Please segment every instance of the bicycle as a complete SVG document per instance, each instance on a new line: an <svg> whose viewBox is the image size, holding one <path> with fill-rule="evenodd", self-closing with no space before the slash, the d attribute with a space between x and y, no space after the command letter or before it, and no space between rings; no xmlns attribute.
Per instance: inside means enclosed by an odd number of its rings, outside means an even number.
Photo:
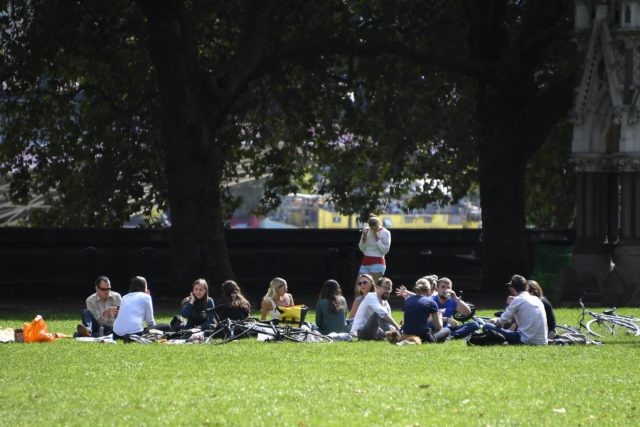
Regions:
<svg viewBox="0 0 640 427"><path fill-rule="evenodd" d="M211 343L216 338L222 338L217 344L225 344L240 338L251 336L255 336L266 341L282 341L305 342L333 342L332 338L321 334L306 327L295 327L285 324L280 324L276 321L263 322L256 319L234 320L226 319L218 324L217 326L204 342Z"/></svg>
<svg viewBox="0 0 640 427"><path fill-rule="evenodd" d="M565 333L576 334L582 334L582 330L578 327L566 324L556 324L556 337Z"/></svg>
<svg viewBox="0 0 640 427"><path fill-rule="evenodd" d="M579 324L580 329L586 329L591 335L603 338L609 336L615 336L620 330L627 334L632 334L635 336L640 336L640 326L633 321L631 317L618 315L615 313L616 308L605 310L602 314L586 309L581 297L578 302L582 310L580 311ZM588 315L594 318L585 323L585 318Z"/></svg>

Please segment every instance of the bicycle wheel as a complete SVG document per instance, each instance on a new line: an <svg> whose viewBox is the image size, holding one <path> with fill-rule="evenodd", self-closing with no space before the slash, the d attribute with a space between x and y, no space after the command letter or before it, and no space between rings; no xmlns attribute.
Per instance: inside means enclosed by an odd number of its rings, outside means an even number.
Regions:
<svg viewBox="0 0 640 427"><path fill-rule="evenodd" d="M603 338L606 337L614 336L617 332L614 324L610 320L602 318L595 318L587 322L586 327L587 330L591 335Z"/></svg>
<svg viewBox="0 0 640 427"><path fill-rule="evenodd" d="M633 322L626 319L616 318L618 317L613 317L608 319L615 325L616 330L620 333L624 333L628 335L639 336L640 334L640 327Z"/></svg>

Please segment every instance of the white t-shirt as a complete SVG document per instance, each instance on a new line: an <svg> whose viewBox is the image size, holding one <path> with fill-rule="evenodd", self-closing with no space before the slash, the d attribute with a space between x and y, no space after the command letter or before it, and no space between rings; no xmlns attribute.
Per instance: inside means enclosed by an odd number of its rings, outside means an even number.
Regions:
<svg viewBox="0 0 640 427"><path fill-rule="evenodd" d="M547 321L544 306L540 298L534 296L525 291L516 296L511 303L505 310L499 320L502 324L516 320L515 321L521 336L521 341L526 344L543 345L547 345Z"/></svg>
<svg viewBox="0 0 640 427"><path fill-rule="evenodd" d="M380 301L376 292L369 292L364 298L358 308L350 331L356 333L362 328L363 328L367 321L374 313L381 317L391 313L391 309L388 301L384 300Z"/></svg>
<svg viewBox="0 0 640 427"><path fill-rule="evenodd" d="M113 325L113 330L115 334L122 336L130 334L139 333L143 330L143 320L149 327L155 324L151 295L141 292L133 292L125 295L122 299L118 315Z"/></svg>

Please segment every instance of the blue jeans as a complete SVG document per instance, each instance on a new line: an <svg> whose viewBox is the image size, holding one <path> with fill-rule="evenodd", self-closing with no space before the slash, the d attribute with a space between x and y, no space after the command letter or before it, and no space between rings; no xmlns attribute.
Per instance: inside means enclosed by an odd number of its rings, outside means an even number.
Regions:
<svg viewBox="0 0 640 427"><path fill-rule="evenodd" d="M455 327L448 326L451 330L451 336L454 338L462 338L467 336L471 334L475 331L481 327L476 321L472 321Z"/></svg>
<svg viewBox="0 0 640 427"><path fill-rule="evenodd" d="M99 323L88 309L83 309L81 313L82 320L82 324L88 328L91 332L91 336L97 337L99 333L99 329L100 325ZM113 326L103 325L103 335L108 335L113 332L112 327Z"/></svg>
<svg viewBox="0 0 640 427"><path fill-rule="evenodd" d="M484 323L483 328L487 330L491 330L499 333L503 335L509 344L522 344L521 337L520 333L518 331L514 331L503 329L491 323Z"/></svg>

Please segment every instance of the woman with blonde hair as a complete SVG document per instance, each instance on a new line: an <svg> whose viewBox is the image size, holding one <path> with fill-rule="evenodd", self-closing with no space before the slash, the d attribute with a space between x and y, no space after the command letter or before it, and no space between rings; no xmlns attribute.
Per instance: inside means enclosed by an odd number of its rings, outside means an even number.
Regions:
<svg viewBox="0 0 640 427"><path fill-rule="evenodd" d="M271 280L268 291L263 298L261 306L261 320L267 320L267 316L271 320L280 318L280 312L277 307L287 307L295 305L292 295L288 292L287 283L284 278L277 277Z"/></svg>
<svg viewBox="0 0 640 427"><path fill-rule="evenodd" d="M200 278L194 281L192 285L192 292L182 302L180 315L187 319L185 327L188 329L198 327L206 329L214 323L214 314L213 310L215 306L214 301L208 294L208 285L205 279Z"/></svg>

